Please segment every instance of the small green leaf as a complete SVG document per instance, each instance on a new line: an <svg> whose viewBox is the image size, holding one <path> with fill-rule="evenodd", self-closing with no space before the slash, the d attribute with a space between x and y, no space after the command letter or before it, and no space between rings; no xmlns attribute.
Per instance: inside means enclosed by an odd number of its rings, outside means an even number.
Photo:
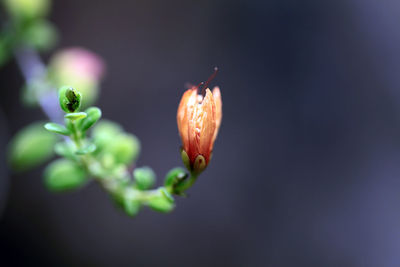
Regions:
<svg viewBox="0 0 400 267"><path fill-rule="evenodd" d="M172 169L167 173L164 184L166 187L170 187L175 185L184 180L186 179L188 175L184 169L179 167L177 167Z"/></svg>
<svg viewBox="0 0 400 267"><path fill-rule="evenodd" d="M114 136L107 145L104 149L104 154L110 154L113 156L116 163L126 164L124 165L130 164L135 161L138 156L140 149L140 143L138 139L134 135L128 134L119 134L121 135Z"/></svg>
<svg viewBox="0 0 400 267"><path fill-rule="evenodd" d="M161 189L160 192L160 194L150 199L147 203L148 204L150 208L157 211L166 213L171 211L174 209L175 205L173 199L172 200L163 193Z"/></svg>
<svg viewBox="0 0 400 267"><path fill-rule="evenodd" d="M82 148L78 149L75 153L79 155L83 155L91 153L95 151L96 149L96 145L92 143Z"/></svg>
<svg viewBox="0 0 400 267"><path fill-rule="evenodd" d="M141 205L139 201L135 201L130 199L125 198L127 199L124 199L124 204L123 204L125 212L130 216L134 216L139 212Z"/></svg>
<svg viewBox="0 0 400 267"><path fill-rule="evenodd" d="M88 180L85 171L78 165L74 162L69 160L64 159L60 159L53 162L46 168L44 178L45 184L47 188L51 191L63 191L68 190L77 189L84 185Z"/></svg>
<svg viewBox="0 0 400 267"><path fill-rule="evenodd" d="M54 150L57 155L70 159L75 159L76 157L75 152L74 154L74 149L73 145L71 145L65 142L60 142L56 144L55 143Z"/></svg>
<svg viewBox="0 0 400 267"><path fill-rule="evenodd" d="M44 126L45 129L51 132L58 133L56 134L66 135L66 136L70 135L70 131L62 125L55 123L46 123Z"/></svg>
<svg viewBox="0 0 400 267"><path fill-rule="evenodd" d="M64 117L71 120L75 120L82 119L87 117L87 114L84 112L78 112L76 113L67 113Z"/></svg>
<svg viewBox="0 0 400 267"><path fill-rule="evenodd" d="M145 190L151 188L153 185L155 181L155 178L156 176L154 172L151 168L146 166L147 167L136 168L133 173L134 179L135 179L137 188L141 190Z"/></svg>
<svg viewBox="0 0 400 267"><path fill-rule="evenodd" d="M87 117L80 121L78 126L82 131L86 131L87 130L91 127L100 119L101 115L101 111L99 108L95 107L89 107L85 112L87 113Z"/></svg>

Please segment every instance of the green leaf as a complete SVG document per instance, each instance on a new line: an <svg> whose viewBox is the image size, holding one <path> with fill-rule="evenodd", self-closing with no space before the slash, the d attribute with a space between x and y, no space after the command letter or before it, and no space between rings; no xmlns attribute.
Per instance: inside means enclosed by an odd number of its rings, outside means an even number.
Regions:
<svg viewBox="0 0 400 267"><path fill-rule="evenodd" d="M166 194L162 192L164 190L160 189L160 194L150 199L147 203L149 206L151 208L156 211L167 213L173 210L175 206L173 199L169 198Z"/></svg>
<svg viewBox="0 0 400 267"><path fill-rule="evenodd" d="M79 155L83 155L91 153L95 151L96 149L96 145L92 143L82 148L78 149L75 153Z"/></svg>
<svg viewBox="0 0 400 267"><path fill-rule="evenodd" d="M46 123L44 126L45 129L51 132L53 132L59 134L68 136L70 135L70 131L62 125L55 123Z"/></svg>
<svg viewBox="0 0 400 267"><path fill-rule="evenodd" d="M110 121L104 120L102 120L94 126L92 132L92 136L94 140L95 143L99 149L102 149L112 143L113 139L117 136L123 131L122 127L115 123Z"/></svg>
<svg viewBox="0 0 400 267"><path fill-rule="evenodd" d="M137 188L141 190L145 190L150 188L154 185L156 176L154 172L151 168L146 166L147 167L136 168L133 173L133 176L136 182L136 184Z"/></svg>
<svg viewBox="0 0 400 267"><path fill-rule="evenodd" d="M78 112L76 113L68 113L64 116L66 119L75 120L82 119L87 117L87 114L84 112Z"/></svg>
<svg viewBox="0 0 400 267"><path fill-rule="evenodd" d="M74 162L66 159L60 159L55 161L48 165L45 171L44 177L44 181L47 188L51 191L63 191L77 189L81 187L86 184L88 180L85 171L78 165Z"/></svg>
<svg viewBox="0 0 400 267"><path fill-rule="evenodd" d="M76 157L74 150L74 146L69 144L65 142L60 142L56 144L55 143L54 150L57 155L70 159L74 160Z"/></svg>
<svg viewBox="0 0 400 267"><path fill-rule="evenodd" d="M166 187L170 187L175 185L184 180L188 175L184 169L179 167L177 167L172 169L167 173L164 184Z"/></svg>
<svg viewBox="0 0 400 267"><path fill-rule="evenodd" d="M57 32L55 28L52 24L45 20L39 20L31 23L28 26L24 31L22 37L24 42L31 45L41 51L47 50L51 48L56 44L57 38Z"/></svg>
<svg viewBox="0 0 400 267"><path fill-rule="evenodd" d="M8 152L8 159L13 169L23 171L21 170L26 170L36 166L50 159L54 154L53 148L59 137L45 130L43 127L44 122L36 122L24 128L14 136L9 145Z"/></svg>
<svg viewBox="0 0 400 267"><path fill-rule="evenodd" d="M140 210L141 205L139 201L135 201L130 199L125 198L124 201L124 211L130 216L135 216Z"/></svg>
<svg viewBox="0 0 400 267"><path fill-rule="evenodd" d="M128 134L119 134L121 135L114 136L107 145L104 149L104 153L112 155L116 163L118 163L126 165L130 164L135 161L138 156L140 149L140 143L138 139L134 135Z"/></svg>
<svg viewBox="0 0 400 267"><path fill-rule="evenodd" d="M78 126L81 131L85 131L89 129L91 127L100 119L101 115L101 111L99 108L95 107L89 107L85 112L87 113L87 117L80 121Z"/></svg>

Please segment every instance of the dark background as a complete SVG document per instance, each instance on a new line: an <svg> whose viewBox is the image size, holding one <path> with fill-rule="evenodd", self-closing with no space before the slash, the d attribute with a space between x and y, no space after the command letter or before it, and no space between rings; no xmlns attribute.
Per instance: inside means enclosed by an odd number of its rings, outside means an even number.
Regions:
<svg viewBox="0 0 400 267"><path fill-rule="evenodd" d="M61 32L60 48L79 45L93 50L105 59L108 69L99 101L104 117L118 122L141 139L144 148L138 165L151 165L159 175L159 183L170 168L181 164L178 152L180 144L176 124L176 109L186 82L197 83L207 78L216 64L221 70L213 84L221 86L224 116L210 166L190 191L190 198L178 200L177 210L167 215L146 210L133 219L116 210L104 192L95 184L74 193L55 195L47 192L42 183L42 167L23 175L5 174L5 163L1 164L1 207L5 207L0 220L0 265L111 266L400 266L400 60L400 2L396 0L282 1L209 0L197 1L133 1L129 0L97 1L68 0L55 2L51 18ZM13 134L31 121L44 118L40 111L25 109L19 101L19 90L23 81L13 61L0 71L0 133L2 149Z"/></svg>

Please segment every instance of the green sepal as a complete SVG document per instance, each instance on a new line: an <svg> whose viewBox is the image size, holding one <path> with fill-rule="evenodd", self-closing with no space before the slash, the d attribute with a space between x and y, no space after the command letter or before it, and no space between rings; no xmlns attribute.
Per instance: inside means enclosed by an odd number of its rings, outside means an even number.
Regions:
<svg viewBox="0 0 400 267"><path fill-rule="evenodd" d="M68 136L70 135L70 131L62 125L55 123L46 123L44 126L45 129L51 132L52 132L63 135Z"/></svg>

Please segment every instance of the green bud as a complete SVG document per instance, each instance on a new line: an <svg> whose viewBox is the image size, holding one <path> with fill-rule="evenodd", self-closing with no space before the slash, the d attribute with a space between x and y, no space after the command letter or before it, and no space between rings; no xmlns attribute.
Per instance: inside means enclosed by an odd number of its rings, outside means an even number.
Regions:
<svg viewBox="0 0 400 267"><path fill-rule="evenodd" d="M69 160L64 159L60 159L53 162L46 168L45 173L45 184L47 188L51 191L62 191L76 189L82 187L87 181L87 177L85 171L78 165L74 162Z"/></svg>
<svg viewBox="0 0 400 267"><path fill-rule="evenodd" d="M160 189L159 193L161 193L159 195L155 196L148 201L147 204L148 204L150 208L157 211L166 213L171 211L173 210L175 206L173 198L172 199L169 197Z"/></svg>
<svg viewBox="0 0 400 267"><path fill-rule="evenodd" d="M70 135L70 131L62 125L55 123L46 123L44 126L45 129L51 132L53 132L59 134L68 136Z"/></svg>
<svg viewBox="0 0 400 267"><path fill-rule="evenodd" d="M13 16L18 19L31 19L43 17L48 14L50 8L51 0L4 0L3 2L8 12Z"/></svg>
<svg viewBox="0 0 400 267"><path fill-rule="evenodd" d="M145 190L150 188L154 185L156 176L152 169L148 167L139 167L141 168L136 168L133 173L133 176L136 182L137 188L141 190Z"/></svg>
<svg viewBox="0 0 400 267"><path fill-rule="evenodd" d="M87 130L91 127L100 119L101 115L101 111L99 108L95 107L90 107L85 111L87 115L87 117L79 122L79 126L78 126L82 131L86 131Z"/></svg>
<svg viewBox="0 0 400 267"><path fill-rule="evenodd" d="M78 110L81 104L81 99L82 97L80 92L73 88L67 86L63 86L59 91L59 100L60 106L66 113L75 112Z"/></svg>
<svg viewBox="0 0 400 267"><path fill-rule="evenodd" d="M173 187L181 182L187 178L188 176L184 169L179 167L177 167L172 169L167 173L164 184L167 187Z"/></svg>
<svg viewBox="0 0 400 267"><path fill-rule="evenodd" d="M114 137L110 142L104 149L104 153L113 155L115 162L127 165L135 161L139 153L140 149L140 144L138 139L134 135L128 134L121 134Z"/></svg>
<svg viewBox="0 0 400 267"><path fill-rule="evenodd" d="M30 125L24 128L18 133L14 137L11 141L9 146L8 155L9 161L12 167L17 170L26 170L30 168L40 164L46 161L51 158L54 154L53 148L58 139L58 136L45 130L43 127L43 122L37 122Z"/></svg>

